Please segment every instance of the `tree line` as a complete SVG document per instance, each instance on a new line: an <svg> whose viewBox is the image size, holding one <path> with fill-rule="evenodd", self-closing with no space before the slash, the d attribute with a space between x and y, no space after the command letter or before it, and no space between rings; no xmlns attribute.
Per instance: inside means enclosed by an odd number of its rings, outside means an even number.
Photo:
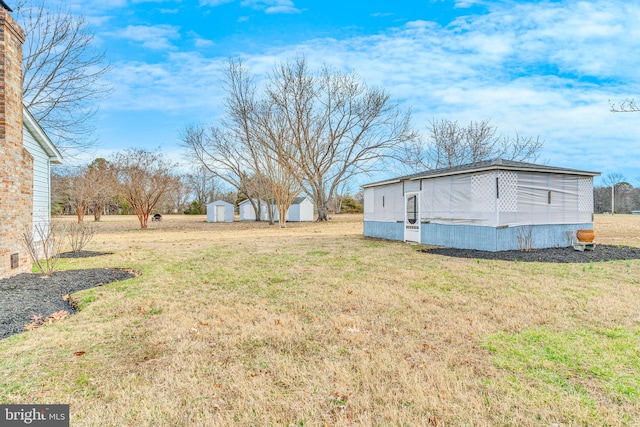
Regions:
<svg viewBox="0 0 640 427"><path fill-rule="evenodd" d="M202 167L195 168L191 173L178 173L178 165L165 159L160 152L137 149L119 151L109 159L98 158L85 166L53 168L52 177L52 209L54 214L76 215L79 223L83 222L88 214L93 215L94 221L100 221L103 214L134 214L138 217L141 228L148 228L148 218L154 213L169 214L206 214L206 204L216 200L223 200L235 205L243 200L236 191L230 190L206 168ZM363 204L362 193L352 196L347 192L337 194L329 205L332 212L361 212Z"/></svg>
<svg viewBox="0 0 640 427"><path fill-rule="evenodd" d="M226 191L217 183L212 174L202 168L187 174L176 174L176 164L165 159L160 152L138 149L131 149L116 153L111 159L97 158L87 166L55 168L52 177L52 202L54 213L65 214L75 214L81 223L86 215L92 213L95 221L100 221L102 214L134 214L138 217L141 228L147 228L149 216L153 213L187 213L200 214L205 213L206 203L216 199L223 199L235 204L235 193Z"/></svg>
<svg viewBox="0 0 640 427"><path fill-rule="evenodd" d="M615 173L611 173L603 177L602 185L594 187L594 213L609 213L613 214L618 213L628 214L634 211L640 211L640 188L636 188L630 183L626 179L623 174Z"/></svg>

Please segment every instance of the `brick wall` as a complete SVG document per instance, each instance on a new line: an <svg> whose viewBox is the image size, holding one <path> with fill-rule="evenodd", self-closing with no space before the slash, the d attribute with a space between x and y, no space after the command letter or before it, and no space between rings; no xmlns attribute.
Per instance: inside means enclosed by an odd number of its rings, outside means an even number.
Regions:
<svg viewBox="0 0 640 427"><path fill-rule="evenodd" d="M31 259L21 246L17 238L24 228L32 226L33 184L33 160L23 145L22 64L22 47L25 37L24 32L5 9L0 7L0 278L31 271ZM11 262L11 254L18 254L20 264L13 269Z"/></svg>

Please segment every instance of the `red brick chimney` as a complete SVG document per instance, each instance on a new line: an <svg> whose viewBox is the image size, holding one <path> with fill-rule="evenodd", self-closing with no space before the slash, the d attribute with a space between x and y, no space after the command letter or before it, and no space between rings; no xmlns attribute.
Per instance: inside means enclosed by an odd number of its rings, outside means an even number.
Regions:
<svg viewBox="0 0 640 427"><path fill-rule="evenodd" d="M0 0L0 278L24 272L30 272L31 260L20 244L19 237L24 230L32 226L33 196L33 159L23 146L22 59L22 48L25 38L24 31L13 19L9 13L10 9Z"/></svg>

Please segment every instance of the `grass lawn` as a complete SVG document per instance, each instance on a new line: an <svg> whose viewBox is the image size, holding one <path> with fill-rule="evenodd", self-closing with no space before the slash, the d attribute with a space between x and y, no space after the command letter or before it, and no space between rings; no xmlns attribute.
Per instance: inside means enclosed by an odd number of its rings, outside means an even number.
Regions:
<svg viewBox="0 0 640 427"><path fill-rule="evenodd" d="M640 425L640 260L584 264L551 264L459 259L418 252L415 245L363 238L361 215L335 216L328 224L291 224L285 229L257 223L208 224L203 216L169 216L141 231L135 217L104 217L99 232L87 249L114 253L94 258L60 260L60 269L118 267L138 269L142 276L75 294L84 309L62 321L0 341L0 403L69 403L73 426L308 426L405 425L410 426L581 425ZM640 246L640 215L595 216L596 242Z"/></svg>

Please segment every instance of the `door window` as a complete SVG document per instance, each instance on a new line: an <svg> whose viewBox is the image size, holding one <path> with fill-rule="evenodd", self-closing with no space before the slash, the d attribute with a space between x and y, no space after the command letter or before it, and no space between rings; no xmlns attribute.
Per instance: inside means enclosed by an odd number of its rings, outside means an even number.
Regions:
<svg viewBox="0 0 640 427"><path fill-rule="evenodd" d="M409 224L416 224L418 215L417 202L417 195L414 195L407 198L406 207L407 208L406 217Z"/></svg>

